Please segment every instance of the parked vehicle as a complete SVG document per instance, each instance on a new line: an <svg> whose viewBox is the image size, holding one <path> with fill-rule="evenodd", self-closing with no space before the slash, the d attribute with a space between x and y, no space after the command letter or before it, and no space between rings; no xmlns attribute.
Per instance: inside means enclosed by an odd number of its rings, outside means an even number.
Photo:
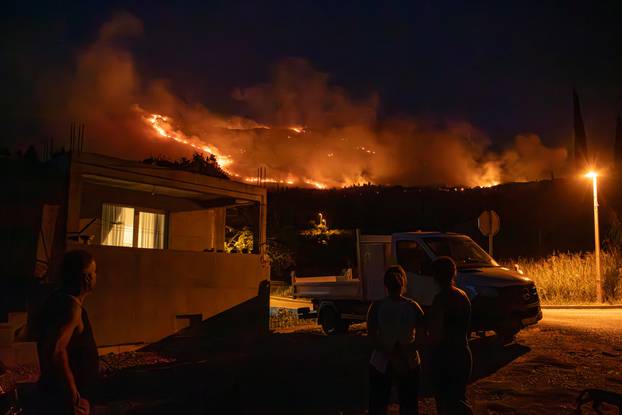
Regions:
<svg viewBox="0 0 622 415"><path fill-rule="evenodd" d="M326 334L345 333L352 322L365 321L369 302L385 297L383 275L387 267L394 264L402 265L407 274L407 295L417 301L424 310L431 305L438 290L430 271L432 261L439 256L451 256L459 267L456 285L467 293L472 303L471 330L475 332L492 330L508 341L524 327L535 324L542 318L540 303L535 283L520 273L501 266L468 236L455 233L427 232L406 232L386 236L370 235L357 237L358 268L354 270L344 270L343 275L314 277L293 277L294 297L311 299L314 310L307 309L299 310L302 318L316 317Z"/></svg>

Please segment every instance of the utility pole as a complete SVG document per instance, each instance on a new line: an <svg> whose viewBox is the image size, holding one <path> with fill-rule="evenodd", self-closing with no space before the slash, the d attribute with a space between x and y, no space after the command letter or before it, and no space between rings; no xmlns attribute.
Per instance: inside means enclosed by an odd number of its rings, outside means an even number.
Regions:
<svg viewBox="0 0 622 415"><path fill-rule="evenodd" d="M596 295L598 303L602 303L604 298L603 293L601 274L600 249L599 224L598 210L597 181L598 173L594 171L591 171L585 174L585 177L591 178L593 183L593 198L594 220L594 237L595 249L594 253L595 257L596 288L597 290Z"/></svg>
<svg viewBox="0 0 622 415"><path fill-rule="evenodd" d="M595 247L595 260L596 272L597 294L597 302L602 304L603 300L603 291L601 273L600 250L599 223L598 211L597 186L597 175L594 175L593 180L593 193L594 215L594 225Z"/></svg>

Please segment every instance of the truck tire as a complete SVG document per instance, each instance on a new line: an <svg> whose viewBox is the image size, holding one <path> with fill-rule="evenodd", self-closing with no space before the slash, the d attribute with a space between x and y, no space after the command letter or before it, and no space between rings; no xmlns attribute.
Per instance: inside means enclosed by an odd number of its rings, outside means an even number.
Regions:
<svg viewBox="0 0 622 415"><path fill-rule="evenodd" d="M348 331L349 326L349 322L342 319L338 312L332 307L327 307L329 308L324 309L320 315L320 323L322 327L323 331L326 335L331 335L342 334Z"/></svg>
<svg viewBox="0 0 622 415"><path fill-rule="evenodd" d="M515 335L521 330L514 328L505 328L501 329L495 330L495 332L498 338L502 343L504 345L511 343L515 340Z"/></svg>

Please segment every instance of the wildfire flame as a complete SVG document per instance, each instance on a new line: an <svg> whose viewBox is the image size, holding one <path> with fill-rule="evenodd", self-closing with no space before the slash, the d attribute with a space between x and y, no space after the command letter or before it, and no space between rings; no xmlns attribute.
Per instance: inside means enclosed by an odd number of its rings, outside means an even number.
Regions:
<svg viewBox="0 0 622 415"><path fill-rule="evenodd" d="M187 137L182 131L175 131L171 124L170 125L169 117L153 113L144 118L147 122L161 137L170 139L174 141L191 147L196 150L205 152L214 155L220 167L228 173L230 173L228 168L232 165L233 161L230 156L224 155L214 146L205 145L198 140Z"/></svg>
<svg viewBox="0 0 622 415"><path fill-rule="evenodd" d="M376 152L370 149L363 146L358 146L354 149L373 155L377 153Z"/></svg>
<svg viewBox="0 0 622 415"><path fill-rule="evenodd" d="M220 167L228 174L240 178L245 182L257 184L262 183L279 184L291 186L296 185L306 185L314 187L318 189L325 189L329 187L328 185L316 180L305 178L297 178L290 174L285 179L269 177L260 178L253 176L245 176L235 171L235 166L234 161L230 155L224 155L216 146L204 144L198 137L190 137L183 132L174 128L171 118L167 116L155 113L147 113L138 107L136 109L144 113L143 118L145 121L159 137L169 139L183 145L190 147L196 151L209 153L214 155ZM297 133L305 133L304 127L296 126L287 127L288 129ZM263 125L262 128L268 128Z"/></svg>
<svg viewBox="0 0 622 415"><path fill-rule="evenodd" d="M325 184L315 180L309 179L303 179L303 182L308 185L312 186L318 189L325 189L329 187Z"/></svg>
<svg viewBox="0 0 622 415"><path fill-rule="evenodd" d="M237 171L235 162L231 155L225 154L216 146L205 144L203 140L195 136L189 136L182 131L175 128L173 120L168 116L156 113L148 113L137 106L138 111L143 112L143 118L145 122L155 133L157 137L168 139L191 148L196 151L213 154L220 167L228 174L238 178L248 183L257 184L265 183L292 186L307 186L319 189L326 189L330 187L327 183L308 177L297 177L289 172L284 178L270 177L259 178L255 176L245 176L242 171ZM477 182L480 187L491 187L500 184L497 165L485 164L483 173ZM344 179L341 184L342 187L361 185L371 183L368 178L359 177ZM362 146L355 146L354 150L363 152L372 157L376 154L375 150ZM307 132L303 126L288 126L287 129L297 134L301 134ZM326 155L332 159L336 154L331 152ZM260 128L271 128L265 125Z"/></svg>
<svg viewBox="0 0 622 415"><path fill-rule="evenodd" d="M306 132L305 128L301 126L289 126L288 129L298 134Z"/></svg>
<svg viewBox="0 0 622 415"><path fill-rule="evenodd" d="M280 184L289 185L293 185L297 182L293 179L282 179L266 178L250 177L246 177L245 176L244 181L251 183L257 184L262 183Z"/></svg>

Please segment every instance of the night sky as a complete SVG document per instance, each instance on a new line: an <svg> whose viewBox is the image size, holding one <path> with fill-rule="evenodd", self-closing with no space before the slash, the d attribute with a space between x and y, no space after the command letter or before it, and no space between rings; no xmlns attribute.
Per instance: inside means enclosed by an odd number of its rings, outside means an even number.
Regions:
<svg viewBox="0 0 622 415"><path fill-rule="evenodd" d="M581 96L589 140L612 145L616 114L622 110L621 91L622 65L621 2L464 2L437 1L392 3L295 0L279 2L188 1L169 2L151 1L122 2L118 1L62 2L19 2L3 5L1 21L2 78L2 143L9 145L45 137L45 113L40 106L42 91L75 71L75 55L96 38L99 27L118 12L129 12L144 23L144 35L128 42L142 76L167 79L172 90L186 101L200 102L216 112L239 112L231 96L234 89L267 81L272 66L285 57L303 57L320 72L329 73L333 84L341 86L353 97L378 93L380 117L402 114L438 119L467 120L487 133L495 145L503 145L520 132L536 132L547 145L571 145L571 91L575 85Z"/></svg>

